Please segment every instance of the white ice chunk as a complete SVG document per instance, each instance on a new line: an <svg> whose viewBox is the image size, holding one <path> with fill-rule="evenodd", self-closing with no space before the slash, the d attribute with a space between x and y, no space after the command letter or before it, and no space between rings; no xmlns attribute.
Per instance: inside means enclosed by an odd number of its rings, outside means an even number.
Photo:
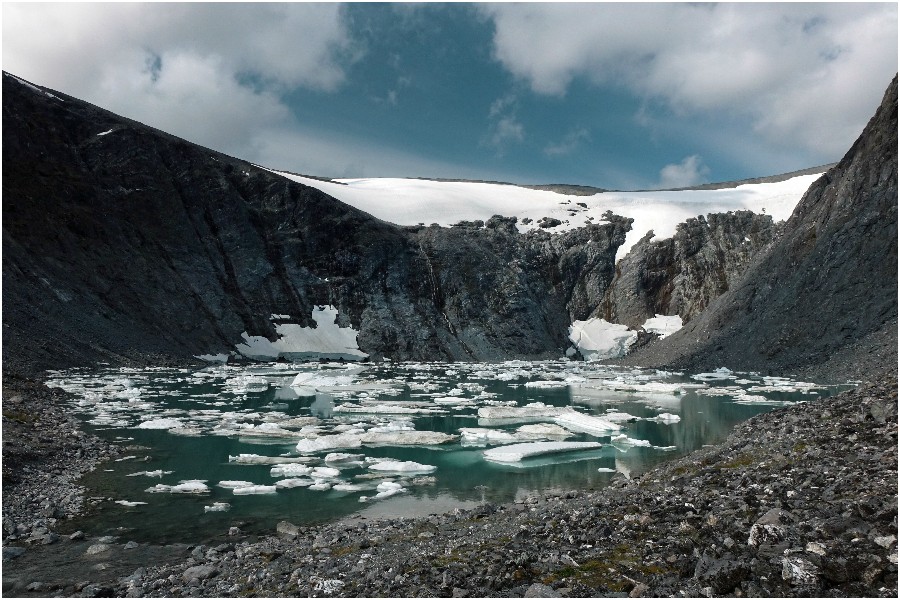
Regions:
<svg viewBox="0 0 900 600"><path fill-rule="evenodd" d="M263 485L250 485L252 486L240 487L232 489L234 495L247 495L270 494L274 494L277 490L277 486L273 485L269 486Z"/></svg>
<svg viewBox="0 0 900 600"><path fill-rule="evenodd" d="M241 375L229 378L225 382L224 387L226 391L236 394L243 394L253 392L259 392L266 391L270 385L269 381L262 377L250 375Z"/></svg>
<svg viewBox="0 0 900 600"><path fill-rule="evenodd" d="M490 461L507 463L512 462L520 462L526 458L549 454L597 449L602 447L602 444L593 442L531 442L507 446L503 446L483 451L484 458Z"/></svg>
<svg viewBox="0 0 900 600"><path fill-rule="evenodd" d="M586 360L598 360L624 356L637 339L637 332L629 330L628 326L609 323L603 319L592 318L585 321L575 321L569 328L569 338Z"/></svg>
<svg viewBox="0 0 900 600"><path fill-rule="evenodd" d="M557 424L570 430L586 433L593 435L607 435L611 432L620 430L621 426L606 419L569 410L557 416L555 420Z"/></svg>
<svg viewBox="0 0 900 600"><path fill-rule="evenodd" d="M270 475L273 477L296 477L309 475L313 470L313 468L302 464L292 463L280 464L275 466L270 469Z"/></svg>
<svg viewBox="0 0 900 600"><path fill-rule="evenodd" d="M136 428L143 429L169 429L182 427L182 421L178 418L165 418L161 419L155 419L146 421L139 424Z"/></svg>
<svg viewBox="0 0 900 600"><path fill-rule="evenodd" d="M378 493L374 496L370 497L366 496L361 496L359 499L360 502L366 502L370 500L377 500L389 497L399 493L403 493L407 491L402 485L395 482L388 481L384 481L379 483L376 489Z"/></svg>
<svg viewBox="0 0 900 600"><path fill-rule="evenodd" d="M491 406L478 408L478 418L489 419L529 419L538 418L555 417L570 409L552 406L539 402L534 402L521 407Z"/></svg>
<svg viewBox="0 0 900 600"><path fill-rule="evenodd" d="M684 326L680 315L667 316L656 314L655 317L650 318L645 321L642 327L646 332L659 334L660 338L664 338L676 332Z"/></svg>
<svg viewBox="0 0 900 600"><path fill-rule="evenodd" d="M316 324L316 328L287 323L274 325L279 338L273 342L262 336L250 336L245 331L242 335L245 341L236 345L238 352L250 358L261 360L275 360L281 357L289 359L316 358L359 360L369 356L359 350L357 339L358 331L350 327L339 327L336 322L338 311L332 306L318 306L313 309L312 317Z"/></svg>
<svg viewBox="0 0 900 600"><path fill-rule="evenodd" d="M253 486L255 484L253 482L237 480L222 480L217 485L222 488L231 489L245 487Z"/></svg>
<svg viewBox="0 0 900 600"><path fill-rule="evenodd" d="M297 374L291 383L291 387L302 387L306 388L319 389L350 385L357 381L360 374L366 370L366 367L354 366L349 366L342 370L329 369L322 371L304 371Z"/></svg>
<svg viewBox="0 0 900 600"><path fill-rule="evenodd" d="M652 447L653 445L647 440L631 438L624 434L620 434L611 437L611 443L631 446Z"/></svg>
<svg viewBox="0 0 900 600"><path fill-rule="evenodd" d="M513 443L521 441L517 436L507 431L488 428L460 428L461 440L463 444L471 445L504 444Z"/></svg>
<svg viewBox="0 0 900 600"><path fill-rule="evenodd" d="M173 471L156 470L152 471L146 471L136 472L125 476L131 477L140 476L155 477L160 478L164 475L173 473Z"/></svg>
<svg viewBox="0 0 900 600"><path fill-rule="evenodd" d="M663 423L677 423L681 421L681 416L669 413L661 413L652 419Z"/></svg>
<svg viewBox="0 0 900 600"><path fill-rule="evenodd" d="M311 473L310 476L315 479L325 479L336 478L340 476L340 470L335 468L329 467L324 467L320 466L314 468Z"/></svg>
<svg viewBox="0 0 900 600"><path fill-rule="evenodd" d="M171 486L170 485L158 484L156 486L146 489L145 492L154 493L168 493L191 494L201 494L210 492L209 487L201 480L187 480L181 482L177 485Z"/></svg>
<svg viewBox="0 0 900 600"><path fill-rule="evenodd" d="M458 439L458 436L432 431L422 431L414 430L412 431L382 432L374 432L370 431L358 436L361 442L369 446L401 446L424 445L437 445L447 443Z"/></svg>
<svg viewBox="0 0 900 600"><path fill-rule="evenodd" d="M231 509L231 505L226 502L216 502L211 505L204 506L204 512L225 512Z"/></svg>
<svg viewBox="0 0 900 600"><path fill-rule="evenodd" d="M538 423L534 424L528 424L520 426L516 431L517 437L524 439L547 438L562 438L571 437L572 433L559 425L544 423Z"/></svg>
<svg viewBox="0 0 900 600"><path fill-rule="evenodd" d="M344 448L359 448L362 444L359 434L352 434L344 433L333 435L323 436L311 439L302 440L296 445L296 450L301 453L312 453Z"/></svg>
<svg viewBox="0 0 900 600"><path fill-rule="evenodd" d="M358 462L364 459L364 454L335 453L331 453L325 456L324 461L326 463L332 463L341 464Z"/></svg>
<svg viewBox="0 0 900 600"><path fill-rule="evenodd" d="M710 373L702 373L691 376L692 379L700 381L707 381L730 380L738 379L738 377L734 375L732 371L724 367L721 367Z"/></svg>
<svg viewBox="0 0 900 600"><path fill-rule="evenodd" d="M307 463L316 460L309 457L262 456L262 455L242 453L236 456L229 455L229 462L241 464L269 464L292 463Z"/></svg>
<svg viewBox="0 0 900 600"><path fill-rule="evenodd" d="M146 505L148 502L120 500L115 501L115 503L128 507L134 507L140 505Z"/></svg>
<svg viewBox="0 0 900 600"><path fill-rule="evenodd" d="M275 485L277 489L289 489L297 487L308 487L314 484L314 480L307 478L287 478L278 481Z"/></svg>
<svg viewBox="0 0 900 600"><path fill-rule="evenodd" d="M386 460L371 465L367 468L374 471L387 473L408 474L428 474L434 472L437 468L436 466L426 465L412 461L404 461Z"/></svg>

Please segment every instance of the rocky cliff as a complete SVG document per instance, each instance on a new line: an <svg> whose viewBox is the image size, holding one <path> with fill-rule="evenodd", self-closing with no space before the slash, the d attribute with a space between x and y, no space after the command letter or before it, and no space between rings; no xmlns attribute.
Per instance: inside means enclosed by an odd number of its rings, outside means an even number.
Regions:
<svg viewBox="0 0 900 600"><path fill-rule="evenodd" d="M778 229L769 215L756 215L748 210L699 216L678 225L675 235L668 239L654 240L652 231L638 242L617 265L615 277L605 293L598 315L610 322L624 324L636 329L655 314L680 316L685 324L705 309L716 297L729 289L742 274L753 257L773 241Z"/></svg>
<svg viewBox="0 0 900 600"><path fill-rule="evenodd" d="M482 359L556 357L565 352L567 324L596 308L613 273L615 253L630 226L630 220L611 217L609 222L554 237L543 231L521 236L507 219L497 218L480 227L400 228L343 204L317 190L295 183L245 162L205 149L77 100L3 74L3 367L26 372L99 361L159 361L232 350L243 332L276 340L271 314L290 315L293 323L310 327L313 306L328 304L338 308L338 325L357 329L359 348L373 358L422 359Z"/></svg>
<svg viewBox="0 0 900 600"><path fill-rule="evenodd" d="M780 371L807 371L834 378L869 377L874 373L897 373L897 199L897 80L895 76L874 116L844 158L811 186L793 212L778 240L752 261L744 276L680 332L628 358L629 364L666 365L687 368L727 366L731 368Z"/></svg>

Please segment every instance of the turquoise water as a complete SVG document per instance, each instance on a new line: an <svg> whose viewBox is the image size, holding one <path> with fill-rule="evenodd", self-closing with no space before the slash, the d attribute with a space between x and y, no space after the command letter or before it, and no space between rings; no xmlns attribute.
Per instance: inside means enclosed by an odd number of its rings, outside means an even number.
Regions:
<svg viewBox="0 0 900 600"><path fill-rule="evenodd" d="M602 488L616 472L630 476L724 438L734 425L756 414L792 402L813 400L838 392L837 388L725 371L693 378L683 374L613 368L589 363L556 361L491 364L389 363L358 368L337 364L218 366L201 369L125 369L77 370L55 373L49 382L76 394L76 408L89 430L126 448L125 459L109 463L84 478L89 495L145 504L126 506L105 500L99 512L75 524L92 535L128 531L129 540L162 542L191 541L219 536L235 525L248 532L270 532L281 519L301 525L355 516L409 516L440 512L483 502L505 502L552 490ZM499 424L478 418L478 409L503 403L520 407L536 402L602 417L616 412L621 431L603 435L573 431L564 441L590 441L604 444L600 449L553 454L504 465L484 459L485 446L470 446L459 440L432 446L365 446L308 454L316 467L330 451L363 455L366 462L338 466L341 474L326 483L358 483L371 489L350 492L296 487L262 495L238 495L217 483L236 480L271 486L282 478L270 475L271 464L239 464L228 459L241 454L293 457L301 436L321 436L388 425L455 434L462 428L488 427L512 432L527 422L554 422L549 417ZM381 457L437 467L431 475L379 475L368 468ZM184 480L204 480L210 491L199 495L148 492L156 484L175 485ZM375 485L386 480L403 485L403 493L374 501ZM247 433L247 428L265 423L277 424L289 437ZM141 429L139 424L162 419L177 419L162 429ZM347 414L333 409L343 406L366 407L375 414ZM385 415L378 410L436 410L440 413ZM298 374L317 378L304 388L290 386ZM213 503L229 503L227 512L208 512ZM632 438L632 445L612 441L613 434ZM312 417L317 417L317 432L308 430ZM453 399L468 401L464 406L448 406ZM162 470L162 476L133 475ZM634 419L621 421L625 412Z"/></svg>

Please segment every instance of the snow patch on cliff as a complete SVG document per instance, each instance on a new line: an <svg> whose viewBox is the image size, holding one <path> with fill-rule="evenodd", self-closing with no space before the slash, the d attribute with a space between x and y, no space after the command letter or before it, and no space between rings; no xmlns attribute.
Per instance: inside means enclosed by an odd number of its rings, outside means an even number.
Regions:
<svg viewBox="0 0 900 600"><path fill-rule="evenodd" d="M301 359L361 360L369 356L359 350L357 338L359 332L351 327L339 327L336 322L338 311L331 305L314 307L312 317L317 327L303 327L297 324L286 323L276 324L275 329L280 338L272 342L263 336L250 336L246 331L242 335L245 341L236 345L237 351L249 358L258 360Z"/></svg>

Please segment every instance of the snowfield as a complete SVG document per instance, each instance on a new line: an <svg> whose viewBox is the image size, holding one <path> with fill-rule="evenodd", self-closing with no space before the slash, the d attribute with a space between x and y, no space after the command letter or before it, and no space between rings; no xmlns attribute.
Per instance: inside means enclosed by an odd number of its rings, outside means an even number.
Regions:
<svg viewBox="0 0 900 600"><path fill-rule="evenodd" d="M324 181L267 169L286 178L320 190L351 206L398 225L436 224L447 227L461 221L486 220L495 215L518 217L518 229L523 232L538 228L537 222L544 217L559 219L563 224L547 230L556 233L581 227L588 223L601 223L605 211L634 219L633 226L617 253L616 260L625 256L632 246L651 229L659 240L674 235L677 224L691 218L711 213L745 210L771 215L776 222L787 219L804 193L820 174L798 176L781 182L740 185L731 189L633 192L604 192L589 196L577 196L504 184L389 178L347 179Z"/></svg>

